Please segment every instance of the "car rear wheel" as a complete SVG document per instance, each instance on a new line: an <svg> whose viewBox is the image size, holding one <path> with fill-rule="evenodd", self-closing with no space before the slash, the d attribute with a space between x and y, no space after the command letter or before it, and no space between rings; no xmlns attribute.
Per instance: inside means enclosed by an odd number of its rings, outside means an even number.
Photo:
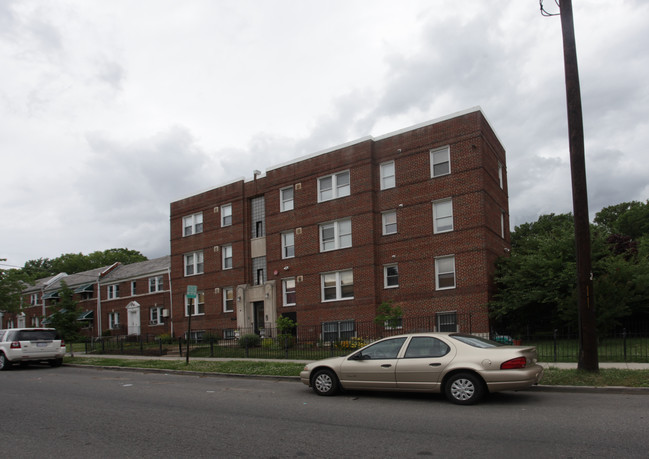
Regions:
<svg viewBox="0 0 649 459"><path fill-rule="evenodd" d="M58 358L56 359L50 360L49 363L51 367L58 367L62 365L63 360L62 358Z"/></svg>
<svg viewBox="0 0 649 459"><path fill-rule="evenodd" d="M339 383L336 376L334 372L328 369L322 369L316 371L312 378L312 387L315 393L319 395L326 396L333 395L338 392Z"/></svg>
<svg viewBox="0 0 649 459"><path fill-rule="evenodd" d="M467 405L477 403L484 395L485 391L483 383L477 376L469 373L458 373L448 378L445 387L445 393L448 400L456 404Z"/></svg>
<svg viewBox="0 0 649 459"><path fill-rule="evenodd" d="M6 357L4 353L0 352L0 370L9 370L11 367L12 366L10 362Z"/></svg>

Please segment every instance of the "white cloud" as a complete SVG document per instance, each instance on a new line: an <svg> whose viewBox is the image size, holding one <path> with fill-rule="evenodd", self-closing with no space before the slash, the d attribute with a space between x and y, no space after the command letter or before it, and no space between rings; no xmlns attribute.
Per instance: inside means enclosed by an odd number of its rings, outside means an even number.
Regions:
<svg viewBox="0 0 649 459"><path fill-rule="evenodd" d="M0 225L0 255L16 266L35 258L121 247L139 250L151 258L168 252L170 202L269 167L367 135L379 135L480 104L507 149L511 223L518 224L535 219L541 214L567 212L572 209L560 19L540 17L537 2L506 2L495 6L479 0L429 2L422 0L364 2L360 0L237 2L151 0L102 2L82 0L17 0L0 2L0 66L4 72L0 92L1 204L5 217ZM647 199L649 170L643 154L649 138L648 32L649 6L646 2L589 0L575 4L575 23L582 88L591 213L617 202Z"/></svg>

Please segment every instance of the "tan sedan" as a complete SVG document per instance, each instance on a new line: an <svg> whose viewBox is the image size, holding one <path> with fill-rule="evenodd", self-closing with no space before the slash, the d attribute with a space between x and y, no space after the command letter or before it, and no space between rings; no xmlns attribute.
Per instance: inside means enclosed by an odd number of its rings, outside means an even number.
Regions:
<svg viewBox="0 0 649 459"><path fill-rule="evenodd" d="M341 389L403 391L443 392L450 401L459 404L472 404L478 402L485 394L496 391L525 389L539 382L543 373L543 368L537 364L536 348L528 346L509 346L471 335L455 333L420 333L389 337L375 342L358 350L347 356L326 359L307 364L301 374L301 381L312 388L317 395L333 395Z"/></svg>

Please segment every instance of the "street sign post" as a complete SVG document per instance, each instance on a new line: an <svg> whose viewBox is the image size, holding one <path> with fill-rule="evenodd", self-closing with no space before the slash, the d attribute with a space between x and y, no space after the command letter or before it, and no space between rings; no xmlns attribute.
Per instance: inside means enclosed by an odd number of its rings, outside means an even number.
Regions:
<svg viewBox="0 0 649 459"><path fill-rule="evenodd" d="M188 308L188 323L187 332L186 355L186 364L189 364L190 340L191 340L191 318L193 314L194 304L193 300ZM196 300L197 296L197 285L187 285L187 291L186 295L188 299Z"/></svg>

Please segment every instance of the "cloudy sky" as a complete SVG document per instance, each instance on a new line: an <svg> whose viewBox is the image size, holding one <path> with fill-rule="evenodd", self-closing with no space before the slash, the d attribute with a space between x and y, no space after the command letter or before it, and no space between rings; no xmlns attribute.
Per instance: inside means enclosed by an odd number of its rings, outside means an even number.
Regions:
<svg viewBox="0 0 649 459"><path fill-rule="evenodd" d="M0 257L8 260L2 266L22 266L27 260L122 247L138 250L151 259L169 253L169 203L290 160L369 135L377 136L480 105L507 150L511 226L534 220L541 214L570 212L572 208L560 19L541 17L538 0L404 0L394 1L372 0L4 0L0 1ZM583 104L590 215L607 205L649 198L649 2L642 0L574 0L574 12ZM557 12L554 0L545 0L546 9Z"/></svg>

